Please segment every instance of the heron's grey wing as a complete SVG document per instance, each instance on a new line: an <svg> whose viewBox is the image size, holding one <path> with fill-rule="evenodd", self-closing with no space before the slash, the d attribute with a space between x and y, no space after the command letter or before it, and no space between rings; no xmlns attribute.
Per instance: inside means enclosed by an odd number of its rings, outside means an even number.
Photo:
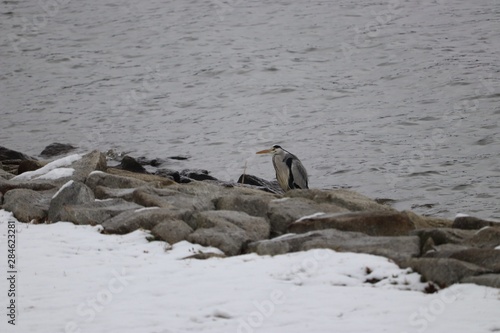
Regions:
<svg viewBox="0 0 500 333"><path fill-rule="evenodd" d="M292 160L291 167L290 169L293 176L293 188L308 189L308 177L306 169L298 158L296 158Z"/></svg>

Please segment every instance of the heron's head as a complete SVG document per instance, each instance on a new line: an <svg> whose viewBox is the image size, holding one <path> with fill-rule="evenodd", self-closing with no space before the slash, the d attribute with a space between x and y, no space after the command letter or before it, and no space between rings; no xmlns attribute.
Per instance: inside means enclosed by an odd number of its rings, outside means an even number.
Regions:
<svg viewBox="0 0 500 333"><path fill-rule="evenodd" d="M259 151L255 154L272 154L274 155L283 153L284 151L282 147L278 145L274 145L269 149L267 149Z"/></svg>

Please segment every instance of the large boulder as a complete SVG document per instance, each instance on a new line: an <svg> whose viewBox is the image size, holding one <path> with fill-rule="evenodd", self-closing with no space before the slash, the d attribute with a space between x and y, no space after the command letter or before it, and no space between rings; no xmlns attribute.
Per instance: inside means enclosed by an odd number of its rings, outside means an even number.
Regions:
<svg viewBox="0 0 500 333"><path fill-rule="evenodd" d="M65 154L70 152L76 149L77 148L71 145L72 144L52 143L45 147L41 153L40 152L40 156L47 158Z"/></svg>
<svg viewBox="0 0 500 333"><path fill-rule="evenodd" d="M2 208L13 213L14 216L21 222L29 222L33 221L36 223L40 223L45 221L47 217L50 202L52 195L56 192L52 191L35 191L28 189L21 189L13 189L4 194L3 203Z"/></svg>
<svg viewBox="0 0 500 333"><path fill-rule="evenodd" d="M249 244L247 250L249 252L254 252L260 255L275 255L318 248L327 248L342 252L350 252L374 254L384 256L396 260L404 259L420 255L419 242L418 237L412 236L402 236L388 237L384 236L376 237L369 236L363 233L342 231L333 229L326 229L324 230L314 231L301 234L289 234L273 239L254 242Z"/></svg>
<svg viewBox="0 0 500 333"><path fill-rule="evenodd" d="M130 213L144 207L131 202L126 201L122 199L108 199L110 200L96 201L78 205L66 205L61 208L58 216L61 221L73 222L74 224L85 225L92 225L101 224L111 218L124 212Z"/></svg>
<svg viewBox="0 0 500 333"><path fill-rule="evenodd" d="M179 208L186 209L192 211L214 210L215 206L213 200L209 197L198 195L192 195L184 193L168 188L160 189L148 187L142 187L133 192L133 201L146 207L158 207L174 209Z"/></svg>
<svg viewBox="0 0 500 333"><path fill-rule="evenodd" d="M91 189L81 182L70 180L60 188L58 192L51 199L48 211L48 221L52 222L56 222L61 220L62 216L61 214L64 206L69 205L79 205L89 203L93 203L95 199L94 194Z"/></svg>
<svg viewBox="0 0 500 333"><path fill-rule="evenodd" d="M500 273L500 251L493 249L483 249L471 248L464 250L455 252L449 257L451 258L475 264L475 265L483 267L492 271L496 273Z"/></svg>
<svg viewBox="0 0 500 333"><path fill-rule="evenodd" d="M489 270L473 264L450 258L410 258L405 260L397 262L400 267L405 268L409 268L421 274L424 279L434 282L443 288L459 282L468 277L488 273Z"/></svg>
<svg viewBox="0 0 500 333"><path fill-rule="evenodd" d="M0 147L0 161L17 160L36 160L36 158L34 158L20 152L1 146Z"/></svg>
<svg viewBox="0 0 500 333"><path fill-rule="evenodd" d="M402 214L405 214L411 221L417 229L426 228L448 228L452 226L453 221L443 218L438 217L426 216L419 215L411 211L403 211Z"/></svg>
<svg viewBox="0 0 500 333"><path fill-rule="evenodd" d="M84 155L80 159L76 161L71 164L71 168L75 170L71 179L82 182L85 182L87 178L92 172L97 171L105 171L107 168L106 155L96 150L91 152Z"/></svg>
<svg viewBox="0 0 500 333"><path fill-rule="evenodd" d="M347 208L340 207L333 204L325 203L318 203L306 198L300 197L287 197L279 199L272 200L269 202L268 217L271 223L271 236L277 236L286 233L290 224L304 216L319 213L334 213L347 212Z"/></svg>
<svg viewBox="0 0 500 333"><path fill-rule="evenodd" d="M85 184L95 191L97 186L104 186L110 188L134 188L143 186L148 184L146 183L148 182L134 178L121 176L99 171L95 171L90 174L87 178Z"/></svg>
<svg viewBox="0 0 500 333"><path fill-rule="evenodd" d="M148 183L153 184L157 187L163 187L171 185L177 183L169 178L167 178L153 174L137 172L133 172L116 168L108 168L106 172L115 175L140 180Z"/></svg>
<svg viewBox="0 0 500 333"><path fill-rule="evenodd" d="M174 244L181 241L186 240L193 230L188 224L181 220L177 219L172 219L170 220L164 221L157 224L151 231L152 235L159 240L165 241L170 244Z"/></svg>
<svg viewBox="0 0 500 333"><path fill-rule="evenodd" d="M133 194L136 189L137 188L110 188L105 186L101 186L99 185L94 188L94 193L96 198L100 199L119 198L129 201L133 201Z"/></svg>
<svg viewBox="0 0 500 333"><path fill-rule="evenodd" d="M195 213L192 218L190 223L196 230L187 237L188 241L206 246L211 246L219 248L227 255L236 255L241 253L247 243L257 240L269 238L270 227L269 224L264 218L252 216L242 212L218 210L220 211L207 211Z"/></svg>
<svg viewBox="0 0 500 333"><path fill-rule="evenodd" d="M490 221L470 216L457 216L453 222L452 227L454 228L470 230L477 230L482 228L491 226L494 227L500 227L500 223L498 222Z"/></svg>
<svg viewBox="0 0 500 333"><path fill-rule="evenodd" d="M467 240L467 244L473 247L482 248L488 248L493 249L500 246L500 228L494 227L486 227L474 233L474 236Z"/></svg>
<svg viewBox="0 0 500 333"><path fill-rule="evenodd" d="M309 189L303 190L295 190L289 191L284 194L285 197L296 198L305 198L313 201L317 203L325 203L334 205L350 211L396 211L396 210L386 205L380 204L370 198L353 191L344 189L329 190Z"/></svg>
<svg viewBox="0 0 500 333"><path fill-rule="evenodd" d="M316 230L329 229L335 229L345 231L352 231L361 232L373 236L399 236L408 235L415 227L407 216L399 212L387 211L382 210L380 211L368 211L341 213L314 215L310 217L304 217L292 223L288 228L288 232L293 233L303 233Z"/></svg>
<svg viewBox="0 0 500 333"><path fill-rule="evenodd" d="M232 210L237 211L244 212L252 216L267 217L269 202L275 197L271 196L257 194L247 195L240 195L237 193L230 195L225 195L221 197L217 200L215 204L217 210Z"/></svg>
<svg viewBox="0 0 500 333"><path fill-rule="evenodd" d="M140 229L150 230L160 223L168 223L174 220L181 220L188 219L190 215L190 211L178 209L150 208L148 209L142 209L134 211L130 211L124 212L102 223L105 233L112 234L125 234Z"/></svg>
<svg viewBox="0 0 500 333"><path fill-rule="evenodd" d="M473 284L485 286L495 288L500 288L500 274L485 274L481 275L475 276L470 276L466 277L461 280L461 283L473 283Z"/></svg>

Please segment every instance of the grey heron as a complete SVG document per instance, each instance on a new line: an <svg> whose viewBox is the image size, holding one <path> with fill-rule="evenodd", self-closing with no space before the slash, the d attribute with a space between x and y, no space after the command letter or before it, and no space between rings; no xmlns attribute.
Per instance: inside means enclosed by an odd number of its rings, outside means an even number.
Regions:
<svg viewBox="0 0 500 333"><path fill-rule="evenodd" d="M257 154L272 154L272 160L276 173L276 178L281 188L285 191L292 189L308 189L308 177L306 169L298 158L278 145L274 145L271 149L268 149L257 152Z"/></svg>

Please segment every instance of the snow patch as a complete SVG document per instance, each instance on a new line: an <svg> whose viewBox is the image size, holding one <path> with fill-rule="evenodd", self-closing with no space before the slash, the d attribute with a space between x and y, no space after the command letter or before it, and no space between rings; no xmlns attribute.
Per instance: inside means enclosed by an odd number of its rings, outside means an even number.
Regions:
<svg viewBox="0 0 500 333"><path fill-rule="evenodd" d="M53 177L57 175L57 172L49 174L50 172L56 169L68 166L72 164L72 163L81 159L83 155L79 154L73 154L57 160L51 162L39 169L32 171L26 172L12 178L12 180L19 180L24 181L38 178L39 179L54 179L56 178L42 178L43 175L50 174L49 177ZM63 171L64 173L69 171Z"/></svg>
<svg viewBox="0 0 500 333"><path fill-rule="evenodd" d="M60 188L52 197L53 198L57 197L60 193L61 191L67 187L71 186L74 182L75 181L71 180L67 182L62 186Z"/></svg>
<svg viewBox="0 0 500 333"><path fill-rule="evenodd" d="M75 170L76 169L70 168L57 168L47 172L47 173L37 177L34 179L57 179L61 178L70 177L72 176Z"/></svg>
<svg viewBox="0 0 500 333"><path fill-rule="evenodd" d="M303 220L319 217L320 216L325 215L325 213L323 212L318 212L310 215L304 216L296 220L294 223L297 222L299 222Z"/></svg>
<svg viewBox="0 0 500 333"><path fill-rule="evenodd" d="M274 199L270 201L273 202L279 202L277 203L281 202L284 202L290 199L291 198L285 197L284 198Z"/></svg>
<svg viewBox="0 0 500 333"><path fill-rule="evenodd" d="M145 208L140 208L134 211L135 213L144 211L149 210L159 209L161 207L143 207Z"/></svg>

